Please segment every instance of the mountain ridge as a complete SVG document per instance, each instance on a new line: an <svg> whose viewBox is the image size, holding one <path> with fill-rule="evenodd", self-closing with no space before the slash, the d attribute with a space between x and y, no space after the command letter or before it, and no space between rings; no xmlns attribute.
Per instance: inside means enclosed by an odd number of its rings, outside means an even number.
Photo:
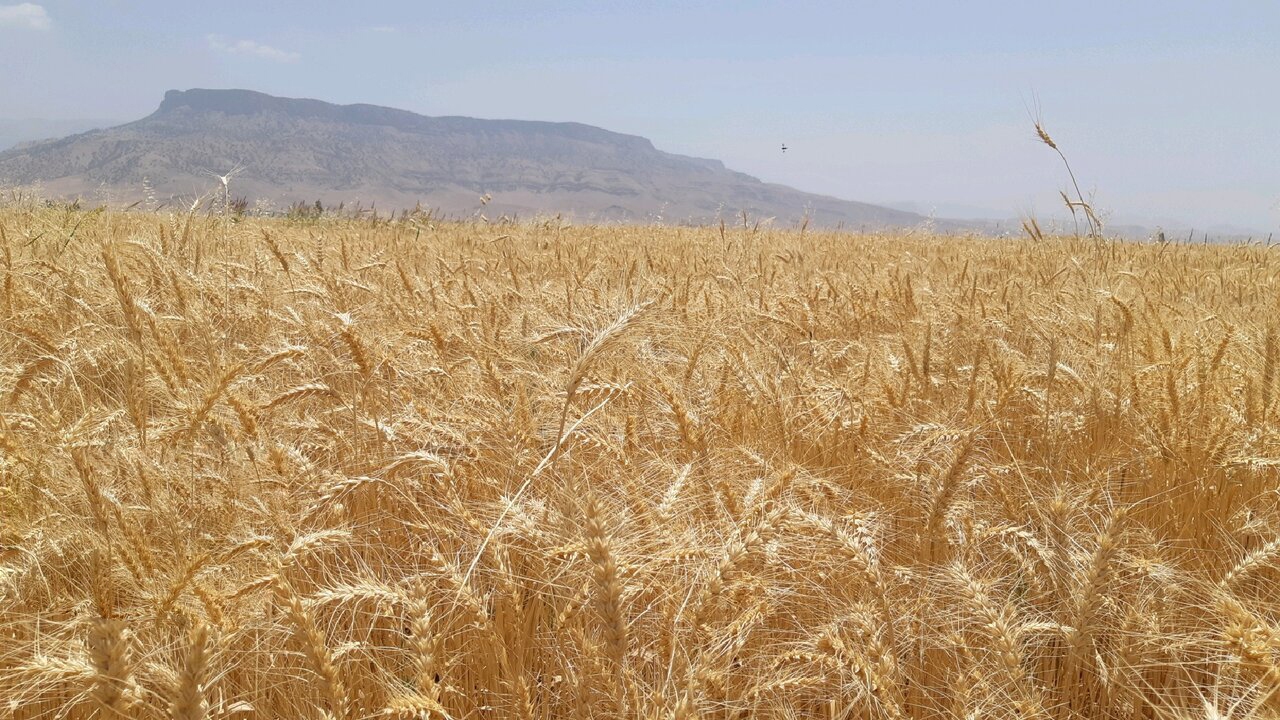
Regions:
<svg viewBox="0 0 1280 720"><path fill-rule="evenodd" d="M366 104L338 105L314 99L284 98L249 90L169 90L154 113L129 123L0 151L0 181L39 185L58 196L106 195L122 202L144 199L148 186L157 198L174 198L207 190L231 167L245 167L231 184L231 194L279 206L320 200L326 205L344 202L394 208L428 206L450 214L473 214L482 209L490 214L562 213L587 220L706 222L742 213L794 223L807 216L818 225L909 226L927 221L918 214L796 190L728 169L721 161L664 153L645 138L578 123L420 115L406 110Z"/></svg>

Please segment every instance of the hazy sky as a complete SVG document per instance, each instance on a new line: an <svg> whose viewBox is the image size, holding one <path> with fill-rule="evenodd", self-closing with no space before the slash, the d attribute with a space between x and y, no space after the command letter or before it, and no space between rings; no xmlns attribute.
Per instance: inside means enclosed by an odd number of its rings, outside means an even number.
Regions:
<svg viewBox="0 0 1280 720"><path fill-rule="evenodd" d="M732 168L811 191L871 202L915 201L922 210L1004 217L1033 211L1043 217L1059 212L1057 193L1067 182L1055 155L1034 141L1029 114L1039 105L1047 128L1071 159L1086 190L1117 221L1280 230L1280 4L1266 0L1203 2L685 2L331 2L294 1L48 0L20 4L0 0L0 118L138 118L153 111L167 88L238 87L281 95L394 106L426 114L578 121L648 137L662 150L722 159Z"/></svg>

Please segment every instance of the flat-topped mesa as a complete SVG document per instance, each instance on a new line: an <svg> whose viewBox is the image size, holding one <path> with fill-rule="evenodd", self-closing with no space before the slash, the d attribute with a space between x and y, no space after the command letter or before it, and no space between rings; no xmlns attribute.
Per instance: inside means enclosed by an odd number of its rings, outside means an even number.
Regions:
<svg viewBox="0 0 1280 720"><path fill-rule="evenodd" d="M172 112L184 108L199 111L233 114L252 114L271 111L284 112L292 114L298 112L308 105L317 106L330 105L321 101L281 98L254 91L234 89L191 89L186 91L178 90L170 90L166 92L163 100L158 109L159 113Z"/></svg>
<svg viewBox="0 0 1280 720"><path fill-rule="evenodd" d="M394 108L367 104L340 105L317 100L278 97L255 91L236 89L191 89L186 91L168 90L153 118L184 112L213 113L234 116L271 114L298 120L311 120L352 125L382 126L413 133L426 133L468 131L473 132L524 132L530 129L579 141L614 145L633 150L654 150L652 143L646 138L614 132L581 123L509 120L494 120L457 116L432 117Z"/></svg>
<svg viewBox="0 0 1280 720"><path fill-rule="evenodd" d="M0 152L0 182L39 186L52 197L78 197L108 194L125 204L138 200L179 201L217 182L211 175L239 167L231 192L251 202L279 208L321 200L324 206L364 204L388 209L430 207L446 216L530 217L560 212L576 221L712 223L743 213L785 225L813 222L814 227L876 228L914 226L926 220L917 214L798 191L727 169L719 161L687 157L657 150L649 140L580 123L424 116L409 111L366 104L341 105L314 99L282 98L246 89L196 89L168 91L154 113L126 124Z"/></svg>

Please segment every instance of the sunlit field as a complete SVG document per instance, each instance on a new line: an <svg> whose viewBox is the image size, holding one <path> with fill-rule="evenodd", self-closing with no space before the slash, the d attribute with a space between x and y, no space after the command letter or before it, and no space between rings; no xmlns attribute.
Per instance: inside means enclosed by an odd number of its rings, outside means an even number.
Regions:
<svg viewBox="0 0 1280 720"><path fill-rule="evenodd" d="M508 225L438 222L427 216L282 219L90 211L22 204L0 212L0 715L17 718L956 718L1235 718L1280 716L1280 390L1277 379L1280 261L1267 246L1217 246L786 231L737 222L724 227L577 227L555 220Z"/></svg>

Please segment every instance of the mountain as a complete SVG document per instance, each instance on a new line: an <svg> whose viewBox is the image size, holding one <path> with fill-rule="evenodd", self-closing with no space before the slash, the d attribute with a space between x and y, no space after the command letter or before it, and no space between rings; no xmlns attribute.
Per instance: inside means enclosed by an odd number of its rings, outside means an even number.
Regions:
<svg viewBox="0 0 1280 720"><path fill-rule="evenodd" d="M562 212L583 220L733 221L744 209L751 218L776 217L779 223L795 222L808 213L815 224L872 227L915 225L926 220L919 214L802 192L726 169L721 162L658 151L649 140L582 124L424 116L391 108L360 104L340 106L315 100L279 98L250 90L170 90L154 114L127 124L0 151L0 182L41 186L46 195L108 197L117 202L194 196L218 186L217 175L243 167L231 182L231 194L283 208L295 202L356 203L391 210L422 205L456 216L483 211L488 217ZM481 196L492 198L482 209Z"/></svg>

